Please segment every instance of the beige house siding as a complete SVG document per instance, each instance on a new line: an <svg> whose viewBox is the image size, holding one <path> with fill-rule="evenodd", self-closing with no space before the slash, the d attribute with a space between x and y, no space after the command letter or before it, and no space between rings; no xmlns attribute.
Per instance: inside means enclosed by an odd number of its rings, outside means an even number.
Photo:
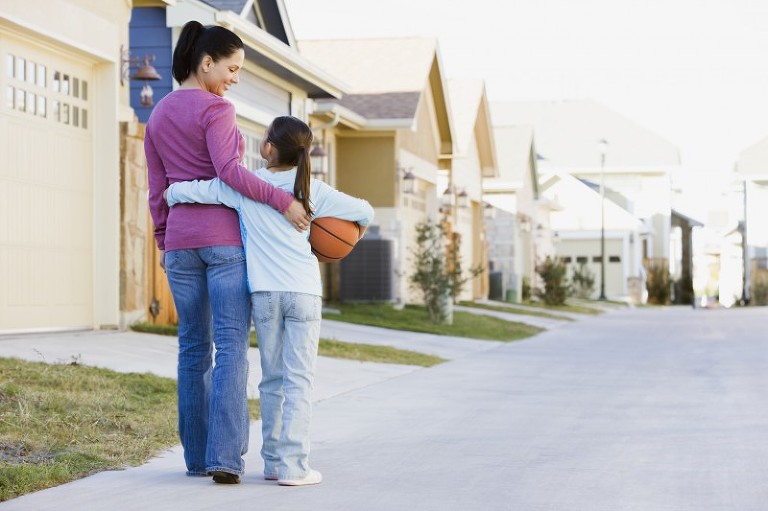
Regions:
<svg viewBox="0 0 768 511"><path fill-rule="evenodd" d="M366 198L374 208L383 207L393 207L396 203L396 192L394 151L395 139L391 136L377 136L373 137L339 137L336 142L338 152L336 186L341 190L351 195Z"/></svg>

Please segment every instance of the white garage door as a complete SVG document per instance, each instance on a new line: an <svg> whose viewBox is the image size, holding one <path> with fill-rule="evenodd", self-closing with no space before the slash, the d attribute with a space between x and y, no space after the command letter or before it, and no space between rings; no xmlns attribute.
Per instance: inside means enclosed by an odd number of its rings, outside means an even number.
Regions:
<svg viewBox="0 0 768 511"><path fill-rule="evenodd" d="M93 189L91 107L93 72L90 65L56 49L38 46L26 39L9 34L0 27L0 169L0 331L93 327Z"/></svg>

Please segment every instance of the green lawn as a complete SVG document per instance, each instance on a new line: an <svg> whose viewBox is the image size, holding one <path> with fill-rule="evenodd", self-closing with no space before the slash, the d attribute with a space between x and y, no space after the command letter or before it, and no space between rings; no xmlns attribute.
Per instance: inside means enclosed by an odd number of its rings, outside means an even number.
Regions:
<svg viewBox="0 0 768 511"><path fill-rule="evenodd" d="M470 307L487 310L533 316L566 321L573 321L573 318L566 316L536 310L532 310L511 305L497 305L481 304L473 302L460 302L460 305Z"/></svg>
<svg viewBox="0 0 768 511"><path fill-rule="evenodd" d="M453 311L453 325L438 325L431 322L425 307L409 305L400 310L386 304L344 304L334 303L329 306L341 312L337 314L325 314L325 319L410 331L441 335L465 337L484 340L511 341L527 338L543 331L543 329L518 322L512 322L488 316L459 311Z"/></svg>
<svg viewBox="0 0 768 511"><path fill-rule="evenodd" d="M140 465L164 450L178 444L175 380L147 374L123 373L71 363L67 364L50 364L0 358L0 501L81 478L96 472ZM258 401L250 401L251 417L258 419Z"/></svg>
<svg viewBox="0 0 768 511"><path fill-rule="evenodd" d="M389 363L430 367L446 361L443 358L408 350L404 350L386 346L382 346L359 343L353 343L321 338L318 352L321 356L370 362ZM144 323L138 323L130 326L135 331L165 335L177 336L177 327L172 325L155 325ZM258 340L252 331L250 344L254 348L258 347Z"/></svg>

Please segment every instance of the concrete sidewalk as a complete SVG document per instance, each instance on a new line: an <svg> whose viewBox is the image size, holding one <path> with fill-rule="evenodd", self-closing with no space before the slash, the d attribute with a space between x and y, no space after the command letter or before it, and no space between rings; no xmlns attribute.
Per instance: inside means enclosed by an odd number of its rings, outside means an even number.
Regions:
<svg viewBox="0 0 768 511"><path fill-rule="evenodd" d="M470 510L559 511L763 511L768 508L768 412L764 395L768 382L768 316L765 309L695 310L686 307L622 310L571 323L520 342L486 345L433 368L409 371L336 394L316 403L313 420L312 464L325 475L323 485L286 489L261 479L258 428L254 426L246 476L239 486L214 485L208 478L185 478L180 449L174 449L140 467L100 474L0 504L0 511L82 509L124 510L293 509L376 511L415 509L422 511ZM0 341L0 353L5 353L6 341Z"/></svg>

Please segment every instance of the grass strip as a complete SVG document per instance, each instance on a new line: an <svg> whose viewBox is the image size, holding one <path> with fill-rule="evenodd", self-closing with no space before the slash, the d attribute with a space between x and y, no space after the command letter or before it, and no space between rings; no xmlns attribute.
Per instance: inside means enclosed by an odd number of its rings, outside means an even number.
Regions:
<svg viewBox="0 0 768 511"><path fill-rule="evenodd" d="M75 362L67 364L52 364L0 358L0 501L58 485L102 471L141 465L161 452L178 444L176 381L149 374L120 373L105 369L83 366ZM252 400L250 404L252 418L258 418L258 401Z"/></svg>
<svg viewBox="0 0 768 511"><path fill-rule="evenodd" d="M463 301L459 305L475 308L494 311L532 316L565 321L575 321L572 317L554 314L535 310L531 310L512 306L514 305L495 305L481 304L473 302Z"/></svg>
<svg viewBox="0 0 768 511"><path fill-rule="evenodd" d="M353 343L321 338L319 346L319 355L328 357L369 362L387 363L430 367L446 361L444 358L408 350L404 350L392 347L357 343ZM172 325L156 325L145 323L138 323L130 326L135 331L165 335L177 335L177 327ZM251 332L250 347L258 348L258 343L255 333Z"/></svg>
<svg viewBox="0 0 768 511"><path fill-rule="evenodd" d="M340 314L328 315L326 319L393 329L441 335L463 337L482 340L513 341L539 334L543 329L523 323L503 320L498 318L461 311L453 311L453 324L449 325L431 323L426 308L409 304L399 311L388 304L347 304L333 303L333 308L339 310Z"/></svg>

